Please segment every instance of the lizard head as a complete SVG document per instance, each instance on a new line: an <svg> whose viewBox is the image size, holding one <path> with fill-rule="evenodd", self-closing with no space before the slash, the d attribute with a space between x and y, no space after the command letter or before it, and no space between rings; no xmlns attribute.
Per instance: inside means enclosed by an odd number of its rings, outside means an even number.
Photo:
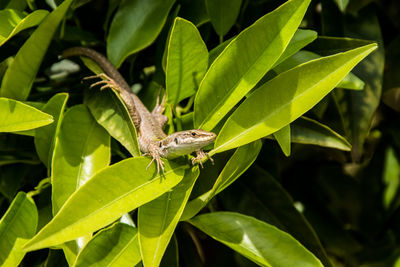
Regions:
<svg viewBox="0 0 400 267"><path fill-rule="evenodd" d="M198 150L214 142L217 134L210 132L197 129L199 130L191 130L176 132L169 135L158 143L162 150L161 155L168 158L172 158L180 156L189 154Z"/></svg>

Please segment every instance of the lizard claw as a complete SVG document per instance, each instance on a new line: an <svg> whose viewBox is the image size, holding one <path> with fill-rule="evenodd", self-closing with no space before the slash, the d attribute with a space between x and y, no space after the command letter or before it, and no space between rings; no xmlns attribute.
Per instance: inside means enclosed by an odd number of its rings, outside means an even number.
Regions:
<svg viewBox="0 0 400 267"><path fill-rule="evenodd" d="M210 160L210 161L214 166L214 160L209 156L207 152L205 152L201 149L197 151L196 152L196 157L192 158L192 165L194 165L198 163L201 167L202 169L203 167L203 163L202 159L205 157Z"/></svg>
<svg viewBox="0 0 400 267"><path fill-rule="evenodd" d="M103 89L109 88L113 89L114 88L118 88L118 86L112 78L111 78L107 75L103 73L100 74L86 77L83 78L83 80L87 80L101 78L102 80L96 82L90 85L90 88L92 88L99 85L101 85L103 86L99 89L101 90L105 90Z"/></svg>
<svg viewBox="0 0 400 267"><path fill-rule="evenodd" d="M157 154L146 153L143 155L148 155L152 156L152 159L146 168L146 171L149 168L154 161L156 162L157 170L157 174L160 174L160 168L163 174L165 170L164 171L165 164L162 160L160 156Z"/></svg>

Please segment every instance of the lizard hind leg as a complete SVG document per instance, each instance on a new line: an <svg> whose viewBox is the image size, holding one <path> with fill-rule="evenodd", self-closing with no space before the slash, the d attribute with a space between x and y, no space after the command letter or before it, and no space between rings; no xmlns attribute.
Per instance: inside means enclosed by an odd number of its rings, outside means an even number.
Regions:
<svg viewBox="0 0 400 267"><path fill-rule="evenodd" d="M156 104L156 105L152 111L153 112L151 112L154 118L158 121L162 128L163 128L168 121L168 117L162 114L164 112L165 108L166 98L166 94L164 94L162 99L160 103L160 95L162 91L160 88L160 91L157 97Z"/></svg>
<svg viewBox="0 0 400 267"><path fill-rule="evenodd" d="M107 75L105 73L101 73L101 74L85 77L84 76L83 80L87 80L101 78L102 80L96 82L91 84L90 87L91 88L95 87L96 86L101 85L103 86L99 89L101 90L105 90L103 89L110 88L119 91L121 91L117 89L119 88L115 81Z"/></svg>

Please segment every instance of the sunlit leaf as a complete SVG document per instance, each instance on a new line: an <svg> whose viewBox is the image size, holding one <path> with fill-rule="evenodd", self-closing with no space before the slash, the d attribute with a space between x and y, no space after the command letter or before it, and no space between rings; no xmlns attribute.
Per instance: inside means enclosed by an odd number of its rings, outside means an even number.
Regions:
<svg viewBox="0 0 400 267"><path fill-rule="evenodd" d="M208 66L208 53L207 48L202 39L199 32L193 24L181 18L176 18L172 28L169 40L168 47L166 70L166 82L167 98L169 103L176 104L185 98L194 95L198 86L206 71Z"/></svg>
<svg viewBox="0 0 400 267"><path fill-rule="evenodd" d="M356 49L315 60L301 65L277 76L257 89L250 97L246 99L230 117L221 130L215 143L214 153L224 151L253 141L257 139L273 133L296 119L315 105L340 82L340 81L354 66L371 52L377 48L376 44L371 44Z"/></svg>
<svg viewBox="0 0 400 267"><path fill-rule="evenodd" d="M86 106L82 105L76 105L67 111L61 125L59 134L56 140L53 158L52 171L51 177L52 181L52 200L53 214L55 215L72 193L85 183L96 173L109 165L111 155L110 148L110 138L106 131L99 125L96 122L89 112Z"/></svg>
<svg viewBox="0 0 400 267"><path fill-rule="evenodd" d="M261 147L261 141L257 141L255 142L238 148L226 164L214 184L212 188L208 191L195 199L191 200L186 206L183 214L181 220L187 220L191 218L197 214L211 199L222 191L240 177L242 173L246 171L256 159L260 151Z"/></svg>
<svg viewBox="0 0 400 267"><path fill-rule="evenodd" d="M23 192L19 192L0 221L0 266L18 266L26 252L21 250L21 248L30 238L34 236L38 222L38 214L36 206L33 200Z"/></svg>
<svg viewBox="0 0 400 267"><path fill-rule="evenodd" d="M160 196L180 182L183 176L185 165L178 165L173 162L165 161L165 172L161 174L157 174L155 163L146 169L150 161L149 158L138 157L124 160L104 169L97 173L83 185L75 191L56 215L25 247L26 250L32 250L57 245L91 233L112 222L128 212Z"/></svg>
<svg viewBox="0 0 400 267"><path fill-rule="evenodd" d="M272 12L264 16L252 25L243 31L233 40L229 44L217 58L210 67L202 81L195 99L194 114L194 123L196 128L200 128L206 130L212 130L218 123L230 110L237 103L251 90L279 58L284 51L299 25L309 4L310 0L290 0Z"/></svg>
<svg viewBox="0 0 400 267"><path fill-rule="evenodd" d="M49 124L53 122L52 116L36 109L21 102L10 99L4 98L0 98L0 132L13 132L26 130L33 129Z"/></svg>
<svg viewBox="0 0 400 267"><path fill-rule="evenodd" d="M16 10L8 9L0 10L0 47L12 37L17 34L21 31L34 26L38 25L44 18L49 12L45 10L37 10L33 12L26 16L25 14Z"/></svg>
<svg viewBox="0 0 400 267"><path fill-rule="evenodd" d="M114 267L123 266L135 266L141 259L138 241L137 229L124 223L117 223L108 228L97 233L89 242L79 254L74 266L78 267L89 266L116 266Z"/></svg>
<svg viewBox="0 0 400 267"><path fill-rule="evenodd" d="M2 97L6 97L18 100L26 100L30 92L33 83L43 58L52 39L54 34L73 0L66 0L56 9L48 15L34 32L19 50L13 61L7 70L2 81L0 94Z"/></svg>
<svg viewBox="0 0 400 267"><path fill-rule="evenodd" d="M48 102L42 109L42 111L53 116L54 122L48 126L42 127L36 130L34 139L36 151L39 157L43 163L47 166L51 166L51 160L54 147L54 143L63 117L63 114L68 97L68 94L62 93L53 96Z"/></svg>
<svg viewBox="0 0 400 267"><path fill-rule="evenodd" d="M189 222L208 235L226 245L254 262L263 266L323 266L319 260L290 235L264 222L258 220L252 217L230 212L214 212L194 217Z"/></svg>
<svg viewBox="0 0 400 267"><path fill-rule="evenodd" d="M107 55L111 62L118 67L122 64L123 60L130 55L146 47L152 43L160 32L166 20L167 16L175 1L176 0L155 0L151 1L131 0L122 0L116 14L112 21L107 41Z"/></svg>
<svg viewBox="0 0 400 267"><path fill-rule="evenodd" d="M173 234L176 226L181 216L194 184L199 174L198 168L194 168L187 170L183 179L178 185L158 198L140 207L139 206L138 218L139 238L143 263L146 267L153 266L159 266L162 258Z"/></svg>

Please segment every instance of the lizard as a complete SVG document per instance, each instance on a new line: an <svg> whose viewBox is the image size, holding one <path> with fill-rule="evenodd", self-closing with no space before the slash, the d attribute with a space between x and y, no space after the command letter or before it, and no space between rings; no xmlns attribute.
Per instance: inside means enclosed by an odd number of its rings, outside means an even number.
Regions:
<svg viewBox="0 0 400 267"><path fill-rule="evenodd" d="M138 135L138 139L139 147L143 155L153 157L147 168L155 161L157 168L157 174L161 169L164 173L164 163L161 158L171 159L196 152L196 157L192 158L192 164L199 162L202 167L202 159L207 156L213 164L212 158L201 149L215 141L216 135L215 133L197 129L176 132L168 135L162 130L169 119L162 114L165 108L165 94L160 104L158 95L155 108L150 112L135 93L134 94L129 85L112 63L104 56L91 48L83 47L73 47L63 51L62 57L67 58L75 56L81 56L86 57L94 61L101 68L104 73L97 75L86 77L85 79L103 78L100 81L93 83L90 87L102 85L101 89L110 88L114 90L118 93L129 112Z"/></svg>

